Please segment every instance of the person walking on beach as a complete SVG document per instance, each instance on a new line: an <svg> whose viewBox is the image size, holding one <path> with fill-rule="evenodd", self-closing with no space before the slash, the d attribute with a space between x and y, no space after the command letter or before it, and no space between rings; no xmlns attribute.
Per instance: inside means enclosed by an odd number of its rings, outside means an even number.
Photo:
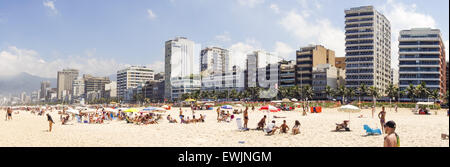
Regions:
<svg viewBox="0 0 450 167"><path fill-rule="evenodd" d="M9 106L7 109L6 119L8 120L12 120L12 110Z"/></svg>
<svg viewBox="0 0 450 167"><path fill-rule="evenodd" d="M398 110L398 106L399 105L395 104L395 111L397 114Z"/></svg>
<svg viewBox="0 0 450 167"><path fill-rule="evenodd" d="M219 119L220 113L220 107L218 107L216 111L217 113L217 119Z"/></svg>
<svg viewBox="0 0 450 167"><path fill-rule="evenodd" d="M376 107L372 106L372 118L374 118L375 108Z"/></svg>
<svg viewBox="0 0 450 167"><path fill-rule="evenodd" d="M384 139L384 147L400 147L400 139L397 133L395 133L396 125L394 121L389 121L385 124L384 125L384 130L387 135Z"/></svg>
<svg viewBox="0 0 450 167"><path fill-rule="evenodd" d="M247 106L243 113L244 119L244 128L247 129L248 127L247 126L249 118L248 117L248 108Z"/></svg>
<svg viewBox="0 0 450 167"><path fill-rule="evenodd" d="M383 105L382 110L378 115L379 120L380 118L380 123L382 127L382 129L384 132L385 118L386 115L385 108Z"/></svg>
<svg viewBox="0 0 450 167"><path fill-rule="evenodd" d="M49 130L47 131L51 132L52 128L52 124L54 124L54 122L51 116L49 115L51 114L46 113L48 114L46 114L48 119L49 125Z"/></svg>

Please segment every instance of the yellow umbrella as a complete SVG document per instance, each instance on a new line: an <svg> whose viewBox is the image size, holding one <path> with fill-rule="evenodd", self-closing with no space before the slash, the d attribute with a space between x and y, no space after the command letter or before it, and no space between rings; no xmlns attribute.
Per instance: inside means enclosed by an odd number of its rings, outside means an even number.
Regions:
<svg viewBox="0 0 450 167"><path fill-rule="evenodd" d="M131 108L124 111L125 112L139 112L139 110L135 108Z"/></svg>
<svg viewBox="0 0 450 167"><path fill-rule="evenodd" d="M187 99L184 101L188 102L192 102L197 100L191 99Z"/></svg>

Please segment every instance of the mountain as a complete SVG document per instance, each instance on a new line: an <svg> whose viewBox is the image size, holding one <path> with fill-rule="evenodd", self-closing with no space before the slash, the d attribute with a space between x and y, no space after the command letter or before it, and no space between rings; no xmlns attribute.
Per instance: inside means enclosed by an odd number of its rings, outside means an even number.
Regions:
<svg viewBox="0 0 450 167"><path fill-rule="evenodd" d="M50 81L51 84L50 84L52 88L56 87L57 79L55 78L43 78L38 76L34 76L30 74L24 72L13 76L1 77L0 78L0 95L9 95L7 94L17 95L25 91L28 95L29 94L33 91L39 90L41 81Z"/></svg>

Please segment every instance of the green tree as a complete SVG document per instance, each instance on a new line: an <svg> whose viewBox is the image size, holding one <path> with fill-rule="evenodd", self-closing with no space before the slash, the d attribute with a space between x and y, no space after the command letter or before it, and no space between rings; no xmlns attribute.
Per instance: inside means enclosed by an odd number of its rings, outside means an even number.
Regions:
<svg viewBox="0 0 450 167"><path fill-rule="evenodd" d="M301 94L302 94L305 101L308 101L308 99L312 99L312 98L314 94L312 87L309 85L304 85L301 89Z"/></svg>
<svg viewBox="0 0 450 167"><path fill-rule="evenodd" d="M333 88L331 88L328 84L325 88L324 92L327 96L328 101L330 98L331 97L333 96L334 92Z"/></svg>
<svg viewBox="0 0 450 167"><path fill-rule="evenodd" d="M379 89L373 86L371 86L370 88L369 86L368 93L371 97L372 97L374 105L375 106L376 106L376 102L378 97L380 96L379 91Z"/></svg>
<svg viewBox="0 0 450 167"><path fill-rule="evenodd" d="M414 102L416 102L416 96L417 98L416 94L416 90L413 84L410 84L405 90L405 92L406 90L405 95L409 98Z"/></svg>
<svg viewBox="0 0 450 167"><path fill-rule="evenodd" d="M362 84L359 88L358 86L358 92L359 100L359 104L361 101L361 97L363 97L363 98L367 95L368 89L367 85L366 84Z"/></svg>
<svg viewBox="0 0 450 167"><path fill-rule="evenodd" d="M434 100L435 103L437 99L438 100L440 97L439 90L435 89L436 90L431 91L429 95L429 98L435 99Z"/></svg>
<svg viewBox="0 0 450 167"><path fill-rule="evenodd" d="M393 84L389 84L385 91L385 92L390 99L390 105L391 103L393 98L397 96L399 90L397 86L396 88Z"/></svg>

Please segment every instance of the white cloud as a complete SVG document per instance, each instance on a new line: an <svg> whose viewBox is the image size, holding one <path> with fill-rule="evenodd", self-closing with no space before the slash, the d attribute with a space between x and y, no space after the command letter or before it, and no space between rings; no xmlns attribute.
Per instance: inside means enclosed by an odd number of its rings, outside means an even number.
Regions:
<svg viewBox="0 0 450 167"><path fill-rule="evenodd" d="M417 5L413 3L414 4L406 4L392 0L387 0L386 4L383 5L380 10L390 20L391 26L392 46L391 44L392 58L391 56L392 64L391 62L392 67L396 68L398 64L398 46L399 44L398 39L400 31L413 28L436 28L436 22L431 15L424 14L417 11Z"/></svg>
<svg viewBox="0 0 450 167"><path fill-rule="evenodd" d="M72 68L79 69L81 73L87 74L91 74L97 76L107 76L114 73L118 70L127 66L127 65L118 63L113 59L101 59L95 57L95 51L90 50L86 51L85 55L81 55L69 56L63 59L60 58L56 59L46 60L42 59L36 51L32 50L24 49L20 49L14 46L11 46L6 49L0 51L0 71L5 71L0 74L2 76L9 76L17 74L24 72L34 75L38 76L51 78L55 78L57 72L65 68Z"/></svg>
<svg viewBox="0 0 450 167"><path fill-rule="evenodd" d="M230 59L231 65L236 65L240 67L241 69L245 68L245 66L247 55L248 54L256 50L257 46L253 46L255 43L255 41L246 40L248 41L246 42L239 42L234 44L229 48L230 52Z"/></svg>
<svg viewBox="0 0 450 167"><path fill-rule="evenodd" d="M49 9L50 9L50 11L54 14L58 14L58 10L56 8L55 4L56 0L52 1L53 0L45 0L44 2L43 0L43 5Z"/></svg>
<svg viewBox="0 0 450 167"><path fill-rule="evenodd" d="M331 24L331 22L327 19L315 19L309 18L310 13L304 13L300 14L295 11L292 11L288 13L281 19L280 23L284 29L291 33L301 41L305 44L316 43L324 46L329 49L334 50L336 54L336 56L341 57L345 55L345 36L344 31L337 27Z"/></svg>
<svg viewBox="0 0 450 167"><path fill-rule="evenodd" d="M280 10L277 4L271 4L270 7L276 14L279 14L280 12Z"/></svg>
<svg viewBox="0 0 450 167"><path fill-rule="evenodd" d="M147 13L150 20L151 18L151 20L156 19L157 15L156 17L156 13L155 15L154 13L151 9L147 9Z"/></svg>
<svg viewBox="0 0 450 167"><path fill-rule="evenodd" d="M147 67L148 67L154 70L155 74L160 72L164 72L165 68L165 62L161 61L156 61L152 63L147 65Z"/></svg>
<svg viewBox="0 0 450 167"><path fill-rule="evenodd" d="M282 42L277 41L275 45L275 53L282 58L286 60L294 59L295 55L295 49L294 49L287 44Z"/></svg>
<svg viewBox="0 0 450 167"><path fill-rule="evenodd" d="M255 7L257 5L264 3L265 0L237 0L239 4L243 6L247 6L251 8Z"/></svg>
<svg viewBox="0 0 450 167"><path fill-rule="evenodd" d="M230 42L231 40L231 39L230 35L228 31L225 31L223 34L215 36L215 40L219 40L218 41L223 43L227 42Z"/></svg>

